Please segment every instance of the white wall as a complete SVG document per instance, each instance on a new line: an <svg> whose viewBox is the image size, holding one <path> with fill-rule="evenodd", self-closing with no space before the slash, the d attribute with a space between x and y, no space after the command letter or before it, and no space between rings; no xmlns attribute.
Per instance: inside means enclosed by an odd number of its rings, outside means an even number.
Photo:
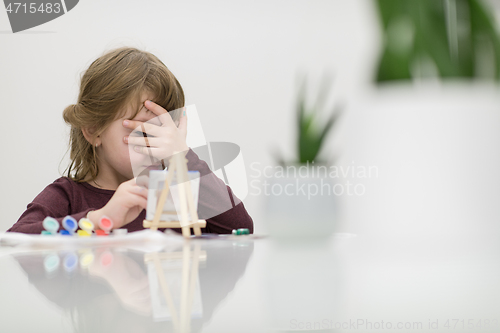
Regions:
<svg viewBox="0 0 500 333"><path fill-rule="evenodd" d="M280 149L291 157L293 153L294 125L293 103L298 74L307 73L314 80L327 70L336 75L334 94L336 99L348 101L357 95L369 81L378 46L377 21L370 2L365 0L353 1L293 1L263 0L248 2L224 1L165 1L83 0L71 11L57 19L24 32L12 34L5 10L0 9L0 108L4 127L0 134L3 147L1 168L2 182L0 198L0 231L5 230L15 222L28 204L44 187L59 177L67 164L67 158L60 165L67 148L68 130L61 117L64 107L76 101L80 74L97 57L107 50L124 45L140 47L157 55L175 74L183 86L187 97L187 104L196 104L208 141L228 141L240 144L247 167L253 162L272 165L271 149ZM244 201L258 228L261 224L260 198L250 195ZM335 147L335 137L330 137L329 148Z"/></svg>

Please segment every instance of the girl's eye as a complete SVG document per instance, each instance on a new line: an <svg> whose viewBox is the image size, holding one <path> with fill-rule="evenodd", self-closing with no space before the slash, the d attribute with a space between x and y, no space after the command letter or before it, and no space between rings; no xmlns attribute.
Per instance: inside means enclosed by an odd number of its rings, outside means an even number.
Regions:
<svg viewBox="0 0 500 333"><path fill-rule="evenodd" d="M130 135L130 136L134 136L141 137L143 136L143 132L135 131L133 131Z"/></svg>
<svg viewBox="0 0 500 333"><path fill-rule="evenodd" d="M143 137L154 137L153 135L139 131L133 131L130 135L130 136Z"/></svg>

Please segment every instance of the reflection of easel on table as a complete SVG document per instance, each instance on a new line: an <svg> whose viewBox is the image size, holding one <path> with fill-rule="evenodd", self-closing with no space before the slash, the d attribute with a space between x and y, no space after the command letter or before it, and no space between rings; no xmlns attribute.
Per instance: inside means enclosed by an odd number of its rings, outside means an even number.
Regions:
<svg viewBox="0 0 500 333"><path fill-rule="evenodd" d="M145 262L153 261L158 278L158 281L171 316L175 332L180 333L186 333L190 331L190 322L193 303L198 275L199 261L205 261L207 257L206 251L201 251L200 244L195 244L194 250L191 252L189 243L184 243L182 252L177 252L149 253L145 255ZM176 307L161 264L161 260L182 260L182 275L181 286L180 309L180 314L177 313ZM189 263L192 258L191 268Z"/></svg>
<svg viewBox="0 0 500 333"><path fill-rule="evenodd" d="M156 209L153 221L144 220L143 227L155 230L159 228L181 228L183 237L189 238L191 234L190 228L193 228L195 236L201 236L201 228L206 226L206 220L198 220L197 208L194 203L190 182L187 171L187 160L182 152L174 155L170 158L170 162L163 188ZM181 221L160 221L162 213L173 213L177 214L177 212L164 211L164 206L170 189L170 185L175 174L176 176L179 193L181 216ZM198 221L191 224L188 219L188 210L192 221Z"/></svg>

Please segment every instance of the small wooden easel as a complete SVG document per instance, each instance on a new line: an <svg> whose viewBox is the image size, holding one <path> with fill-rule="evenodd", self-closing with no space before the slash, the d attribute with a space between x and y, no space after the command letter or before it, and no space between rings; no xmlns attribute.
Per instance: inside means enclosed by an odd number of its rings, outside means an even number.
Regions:
<svg viewBox="0 0 500 333"><path fill-rule="evenodd" d="M187 170L187 160L181 153L177 153L170 158L170 162L163 188L156 209L153 221L143 220L143 227L155 230L159 228L182 228L182 234L185 238L189 238L191 234L190 228L193 228L195 236L201 236L201 228L206 226L206 220L198 220L197 208L194 203L193 196ZM181 214L181 221L160 221L162 213L164 213L164 206L170 189L170 185L174 176L175 172L179 191ZM190 224L188 218L188 209L191 217L191 221L197 221Z"/></svg>

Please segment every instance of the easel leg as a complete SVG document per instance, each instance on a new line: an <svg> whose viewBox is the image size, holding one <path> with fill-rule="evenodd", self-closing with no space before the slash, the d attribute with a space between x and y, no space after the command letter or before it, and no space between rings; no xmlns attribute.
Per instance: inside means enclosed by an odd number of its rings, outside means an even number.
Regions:
<svg viewBox="0 0 500 333"><path fill-rule="evenodd" d="M185 189L186 187L187 202L192 223L197 223L199 218L198 217L197 210L194 203L194 200L191 188L191 184L190 180L188 176L187 164L183 163L180 163L178 167L182 169L182 173L185 178L186 178L184 182L186 185ZM201 230L199 226L197 225L193 225L194 234L197 236L201 236Z"/></svg>
<svg viewBox="0 0 500 333"><path fill-rule="evenodd" d="M182 166L183 160L182 162L183 157L177 153L174 157L177 168L177 178L179 194L181 214L181 221L182 233L184 237L188 237L191 235L188 218L187 214L186 191L185 186L186 188L186 180L184 172Z"/></svg>
<svg viewBox="0 0 500 333"><path fill-rule="evenodd" d="M156 230L158 229L158 225L163 211L164 205L168 195L170 189L170 185L173 178L174 173L176 169L176 168L175 164L167 171L167 175L162 192L157 205L154 218L152 223L151 230L157 231Z"/></svg>

